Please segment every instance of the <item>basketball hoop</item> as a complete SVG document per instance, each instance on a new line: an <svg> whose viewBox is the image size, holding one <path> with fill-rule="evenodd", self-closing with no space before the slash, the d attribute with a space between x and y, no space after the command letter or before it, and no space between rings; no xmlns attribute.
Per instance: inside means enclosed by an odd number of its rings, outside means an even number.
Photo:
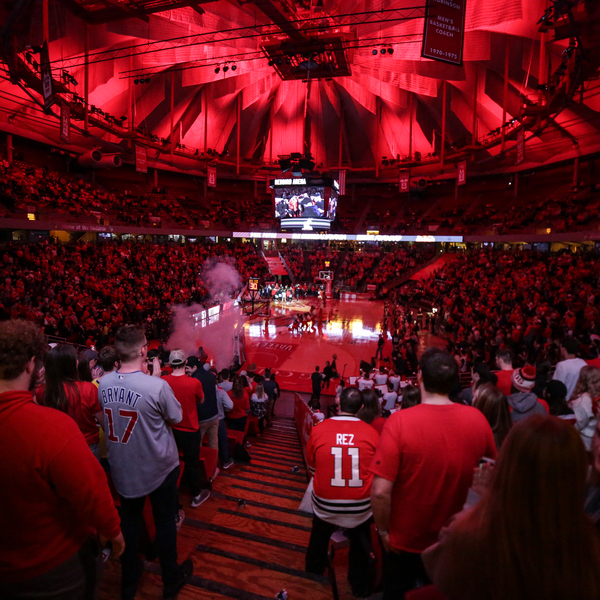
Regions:
<svg viewBox="0 0 600 600"><path fill-rule="evenodd" d="M319 274L318 279L324 281L331 281L333 277L333 272L331 271L319 271Z"/></svg>

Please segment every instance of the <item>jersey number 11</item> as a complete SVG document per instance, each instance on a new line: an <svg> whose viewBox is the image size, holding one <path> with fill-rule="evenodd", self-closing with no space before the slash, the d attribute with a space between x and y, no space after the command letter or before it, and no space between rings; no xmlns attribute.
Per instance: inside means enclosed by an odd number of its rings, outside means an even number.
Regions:
<svg viewBox="0 0 600 600"><path fill-rule="evenodd" d="M351 459L351 477L349 481L343 478L342 468L344 447L331 447L331 453L334 458L334 476L331 480L331 487L363 487L363 481L360 477L359 462L359 447L346 447L348 454Z"/></svg>

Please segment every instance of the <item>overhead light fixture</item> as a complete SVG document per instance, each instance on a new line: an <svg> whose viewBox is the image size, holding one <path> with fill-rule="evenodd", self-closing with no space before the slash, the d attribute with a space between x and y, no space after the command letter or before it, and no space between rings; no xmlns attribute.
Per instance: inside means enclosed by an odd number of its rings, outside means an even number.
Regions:
<svg viewBox="0 0 600 600"><path fill-rule="evenodd" d="M387 50L387 53L390 55L394 53L394 49L391 47L390 46Z"/></svg>
<svg viewBox="0 0 600 600"><path fill-rule="evenodd" d="M224 73L228 71L229 69L229 68L226 64L223 68L223 71Z"/></svg>
<svg viewBox="0 0 600 600"><path fill-rule="evenodd" d="M231 68L233 70L231 71L236 71L237 69L237 67L234 63Z"/></svg>
<svg viewBox="0 0 600 600"><path fill-rule="evenodd" d="M220 71L220 66L217 66L214 71L217 75Z"/></svg>
<svg viewBox="0 0 600 600"><path fill-rule="evenodd" d="M145 83L150 83L150 78L148 75L145 80Z"/></svg>
<svg viewBox="0 0 600 600"><path fill-rule="evenodd" d="M378 53L378 51L375 47L372 51L373 56L374 55L377 55Z"/></svg>
<svg viewBox="0 0 600 600"><path fill-rule="evenodd" d="M137 85L139 84L139 79L134 79L134 84Z"/></svg>
<svg viewBox="0 0 600 600"><path fill-rule="evenodd" d="M380 52L382 55L386 54L387 51L386 48L382 48L380 51Z"/></svg>

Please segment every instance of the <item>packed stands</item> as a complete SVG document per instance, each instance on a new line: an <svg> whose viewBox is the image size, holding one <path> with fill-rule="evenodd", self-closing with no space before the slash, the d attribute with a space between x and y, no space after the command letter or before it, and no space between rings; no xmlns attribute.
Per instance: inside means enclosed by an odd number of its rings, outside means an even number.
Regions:
<svg viewBox="0 0 600 600"><path fill-rule="evenodd" d="M2 247L2 279L5 283L0 293L1 311L0 318L27 318L44 326L45 333L82 343L90 337L106 336L123 323L144 323L155 338L164 337L169 329L171 304L209 303L221 300L214 297L210 266L216 263L228 263L241 275L239 286L250 276L264 277L268 271L267 265L252 245L206 244L173 245L165 244L104 242L97 245L83 243L66 245L13 243Z"/></svg>

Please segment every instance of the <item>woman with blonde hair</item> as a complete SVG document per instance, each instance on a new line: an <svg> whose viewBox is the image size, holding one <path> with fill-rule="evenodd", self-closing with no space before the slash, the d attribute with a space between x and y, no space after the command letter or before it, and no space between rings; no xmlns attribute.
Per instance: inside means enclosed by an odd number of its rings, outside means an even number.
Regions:
<svg viewBox="0 0 600 600"><path fill-rule="evenodd" d="M590 365L582 367L575 388L568 402L569 407L573 410L576 418L575 427L580 433L582 439L587 450L590 450L592 438L594 434L594 430L598 421L593 411L593 407L594 401L600 397L600 369Z"/></svg>
<svg viewBox="0 0 600 600"><path fill-rule="evenodd" d="M499 450L504 440L508 434L513 424L510 412L510 408L505 394L496 387L490 383L485 383L477 388L477 393L474 401L473 406L481 411L488 421L492 429L497 449Z"/></svg>
<svg viewBox="0 0 600 600"><path fill-rule="evenodd" d="M259 435L262 435L264 431L264 421L268 406L268 397L265 391L262 383L258 383L253 394L250 398L250 410L252 415L258 418L259 431Z"/></svg>
<svg viewBox="0 0 600 600"><path fill-rule="evenodd" d="M427 571L434 585L451 600L597 600L600 596L600 540L593 525L583 510L588 464L587 453L575 428L563 420L551 416L535 415L515 424L505 440L493 472L490 486L479 503L474 507L459 514L448 528L442 530L438 543L425 550L422 556Z"/></svg>

